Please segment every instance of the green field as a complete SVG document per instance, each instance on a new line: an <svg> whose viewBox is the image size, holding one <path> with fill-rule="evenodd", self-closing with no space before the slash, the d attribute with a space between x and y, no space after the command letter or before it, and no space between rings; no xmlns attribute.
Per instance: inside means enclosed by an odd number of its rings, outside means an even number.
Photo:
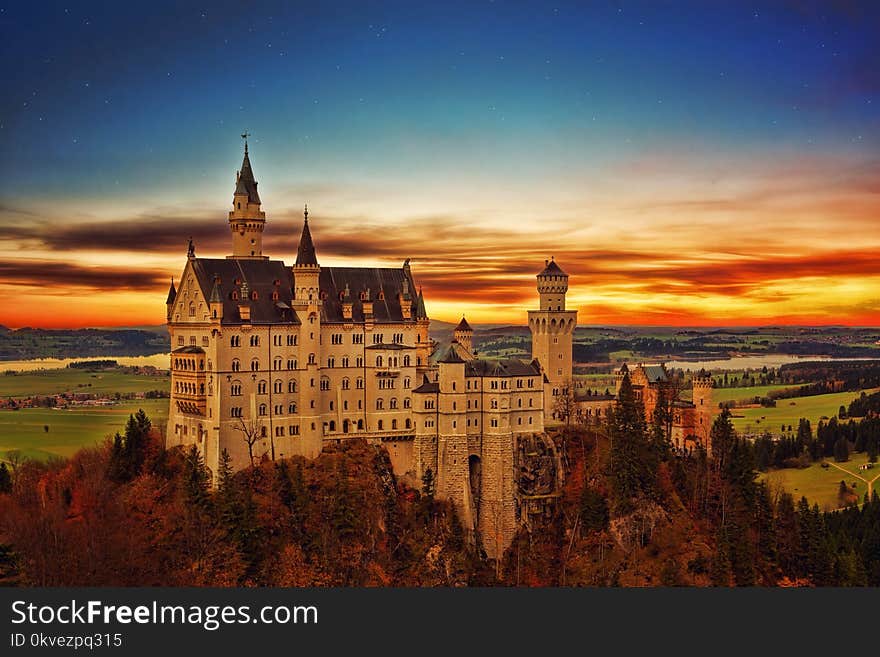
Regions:
<svg viewBox="0 0 880 657"><path fill-rule="evenodd" d="M56 456L70 456L82 447L100 444L108 436L118 431L122 432L129 416L142 407L155 425L163 425L167 420L169 399L125 401L108 407L80 407L69 409L57 409L31 408L16 411L0 410L0 457L12 450L19 450L25 457L43 460ZM49 426L49 431L45 431L44 426Z"/></svg>
<svg viewBox="0 0 880 657"><path fill-rule="evenodd" d="M777 434L782 424L790 425L795 429L800 418L808 418L814 429L822 416L829 417L837 415L840 405L848 406L850 402L859 397L862 391L826 394L778 400L776 408L755 408L733 409L733 424L738 431L760 433L766 430ZM865 391L870 394L877 389Z"/></svg>
<svg viewBox="0 0 880 657"><path fill-rule="evenodd" d="M756 397L765 397L771 392L775 391L802 387L803 384L798 385L786 384L774 384L770 385L747 387L723 388L715 388L713 392L713 397L720 402L727 401L739 401L752 400Z"/></svg>
<svg viewBox="0 0 880 657"><path fill-rule="evenodd" d="M19 398L34 395L51 395L64 392L99 393L115 393L144 392L152 390L170 390L170 377L139 375L115 371L93 371L65 368L66 369L40 370L18 374L8 374L0 375L0 397L6 398L10 397Z"/></svg>
<svg viewBox="0 0 880 657"><path fill-rule="evenodd" d="M817 462L804 469L789 468L762 473L759 478L767 482L773 492L774 488L780 488L791 494L797 502L804 495L811 504L818 503L821 510L832 510L841 507L838 495L839 481L844 480L853 492L857 495L860 503L867 490L866 483L831 466L824 468ZM858 465L868 462L866 454L853 454L849 462L836 464L858 474ZM873 469L859 474L869 479L880 473L879 465ZM879 480L874 482L875 489L880 484ZM857 484L853 489L852 484Z"/></svg>

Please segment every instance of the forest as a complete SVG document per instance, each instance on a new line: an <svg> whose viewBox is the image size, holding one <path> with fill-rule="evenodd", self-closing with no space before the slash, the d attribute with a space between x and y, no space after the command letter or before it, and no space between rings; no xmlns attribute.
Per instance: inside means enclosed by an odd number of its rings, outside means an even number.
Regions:
<svg viewBox="0 0 880 657"><path fill-rule="evenodd" d="M99 448L84 449L68 460L18 462L13 469L0 466L0 577L5 584L24 586L516 586L880 586L880 499L875 495L831 514L758 481L756 445L736 435L726 408L718 417L711 431L711 449L679 454L669 446L663 404L647 419L626 377L607 425L596 430L573 427L553 432L566 466L565 488L553 512L525 524L502 559L492 564L480 550L478 538L463 528L448 503L435 498L431 476L413 488L394 477L385 449L353 439L309 461L299 458L267 461L233 474L226 461L212 482L197 450L163 449L159 435L143 411L130 417L124 430Z"/></svg>

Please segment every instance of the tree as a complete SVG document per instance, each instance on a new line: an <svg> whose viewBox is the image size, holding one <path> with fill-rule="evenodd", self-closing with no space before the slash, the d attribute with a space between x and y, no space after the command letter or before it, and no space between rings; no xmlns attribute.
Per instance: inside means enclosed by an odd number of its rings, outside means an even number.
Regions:
<svg viewBox="0 0 880 657"><path fill-rule="evenodd" d="M574 391L574 386L570 380L566 380L562 384L559 395L554 399L552 411L555 417L564 422L564 429L562 443L562 457L567 469L568 465L567 440L570 435L571 423L576 416L577 412L577 403Z"/></svg>
<svg viewBox="0 0 880 657"><path fill-rule="evenodd" d="M582 491L580 502L580 516L583 527L588 531L599 531L607 527L609 520L609 513L607 501L595 488L585 484Z"/></svg>
<svg viewBox="0 0 880 657"><path fill-rule="evenodd" d="M9 493L12 491L12 478L8 468L5 462L1 462L0 465L0 494Z"/></svg>
<svg viewBox="0 0 880 657"><path fill-rule="evenodd" d="M634 500L637 496L653 494L656 482L657 462L656 454L650 445L647 434L642 403L636 397L628 373L625 373L621 381L618 399L609 417L609 431L612 443L611 450L612 483L615 509L620 514L628 513L634 509Z"/></svg>
<svg viewBox="0 0 880 657"><path fill-rule="evenodd" d="M422 495L430 500L433 499L435 492L435 484L433 472L431 468L427 468L422 476Z"/></svg>
<svg viewBox="0 0 880 657"><path fill-rule="evenodd" d="M245 442L247 446L250 463L252 469L255 465L254 448L255 445L262 435L262 424L258 419L254 418L246 420L242 417L238 417L238 423L234 428L242 433Z"/></svg>
<svg viewBox="0 0 880 657"><path fill-rule="evenodd" d="M208 505L209 499L209 477L201 453L195 445L191 445L186 455L184 465L183 486L189 505L202 508Z"/></svg>
<svg viewBox="0 0 880 657"><path fill-rule="evenodd" d="M836 462L845 462L849 460L849 444L846 438L841 436L834 444L834 458Z"/></svg>

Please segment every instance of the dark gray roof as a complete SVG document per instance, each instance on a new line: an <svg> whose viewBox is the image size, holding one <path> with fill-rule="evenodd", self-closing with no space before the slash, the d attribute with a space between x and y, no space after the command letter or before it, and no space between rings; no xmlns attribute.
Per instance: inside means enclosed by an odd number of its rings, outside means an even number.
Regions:
<svg viewBox="0 0 880 657"><path fill-rule="evenodd" d="M306 215L296 257L295 265L318 265L316 254L308 223L307 213Z"/></svg>
<svg viewBox="0 0 880 657"><path fill-rule="evenodd" d="M416 319L428 319L424 303L423 291L420 286L415 308L414 315Z"/></svg>
<svg viewBox="0 0 880 657"><path fill-rule="evenodd" d="M414 393L435 393L439 392L439 383L429 381L428 377L424 375L422 384L413 390Z"/></svg>
<svg viewBox="0 0 880 657"><path fill-rule="evenodd" d="M568 276L555 262L551 257L551 260L545 262L545 267L538 276L555 275L561 275Z"/></svg>
<svg viewBox="0 0 880 657"><path fill-rule="evenodd" d="M467 361L465 369L465 375L469 377L501 377L534 376L540 375L540 368L537 361L528 362L517 359L487 360L478 359Z"/></svg>
<svg viewBox="0 0 880 657"><path fill-rule="evenodd" d="M663 365L649 365L647 366L643 366L643 368L649 381L654 382L664 382L668 380L667 371Z"/></svg>
<svg viewBox="0 0 880 657"><path fill-rule="evenodd" d="M473 332L473 330L466 320L463 315L461 320L454 330L457 331L468 331Z"/></svg>
<svg viewBox="0 0 880 657"><path fill-rule="evenodd" d="M343 302L341 296L348 284L352 309L352 322L359 323L364 321L362 293L369 291L369 299L372 303L373 311L373 321L377 323L399 323L405 321L399 297L404 279L408 280L409 288L413 290L414 284L409 273L402 268L365 268L343 267L322 267L319 277L320 290L325 296L322 306L322 322L338 323L344 321L342 309ZM411 317L415 320L414 302L409 300Z"/></svg>
<svg viewBox="0 0 880 657"><path fill-rule="evenodd" d="M248 151L246 146L242 166L237 176L235 195L246 194L250 203L260 204L261 202L257 190L257 186L249 159Z"/></svg>
<svg viewBox="0 0 880 657"><path fill-rule="evenodd" d="M367 346L366 349L371 350L410 350L415 349L415 347L402 344L398 343L380 343Z"/></svg>
<svg viewBox="0 0 880 657"><path fill-rule="evenodd" d="M174 285L173 278L172 278L166 302L166 305L173 303L176 297L176 290Z"/></svg>
<svg viewBox="0 0 880 657"><path fill-rule="evenodd" d="M189 345L190 346L181 347L176 349L171 352L174 354L201 354L205 353L203 348L197 346Z"/></svg>
<svg viewBox="0 0 880 657"><path fill-rule="evenodd" d="M222 324L241 324L239 309L242 288L246 283L249 293L257 292L257 300L249 299L251 323L299 323L299 319L294 311L289 309L292 299L293 280L291 271L282 261L263 259L239 259L229 258L221 259L195 258L190 261L204 296L210 299L213 295L215 285L223 306ZM287 309L278 307L279 302L287 304ZM232 299L233 292L238 293L239 299ZM273 292L277 292L278 296L277 300L273 299ZM222 288L224 294L219 293Z"/></svg>
<svg viewBox="0 0 880 657"><path fill-rule="evenodd" d="M453 341L443 357L437 362L442 363L463 363L465 362L458 353L456 347L457 343Z"/></svg>
<svg viewBox="0 0 880 657"><path fill-rule="evenodd" d="M242 286L246 283L250 293L257 292L257 300L250 299L251 323L300 323L297 313L291 309L295 274L283 261L266 259L204 258L193 258L191 262L202 292L209 301L214 295L214 285L223 303L223 324L236 324L241 322L238 308ZM345 321L364 322L363 305L360 294L368 289L373 306L373 322L378 323L405 323L399 296L405 279L411 290L414 286L411 275L402 268L378 268L324 267L320 271L319 284L323 298L321 322L340 323ZM341 297L347 284L349 288L352 307L352 320L343 320ZM232 299L232 292L239 294L239 300ZM412 314L416 302L410 300L411 310ZM277 291L278 299L273 301L272 293ZM382 348L395 348L385 344Z"/></svg>

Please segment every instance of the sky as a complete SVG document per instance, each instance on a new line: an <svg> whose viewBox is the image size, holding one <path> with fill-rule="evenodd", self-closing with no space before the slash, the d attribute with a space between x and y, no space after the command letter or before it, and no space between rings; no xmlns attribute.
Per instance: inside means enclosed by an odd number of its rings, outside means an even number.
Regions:
<svg viewBox="0 0 880 657"><path fill-rule="evenodd" d="M3 68L0 123L0 324L12 327L138 326L163 324L169 279L182 273L190 235L200 256L223 257L232 251L227 221L245 130L267 220L263 253L293 263L305 205L321 265L398 266L408 257L434 320L521 324L536 302L535 277L551 255L570 276L569 307L578 307L581 325L880 325L880 5L874 2L525 2L489 1L426 3L400 2L23 3L0 0Z"/></svg>

